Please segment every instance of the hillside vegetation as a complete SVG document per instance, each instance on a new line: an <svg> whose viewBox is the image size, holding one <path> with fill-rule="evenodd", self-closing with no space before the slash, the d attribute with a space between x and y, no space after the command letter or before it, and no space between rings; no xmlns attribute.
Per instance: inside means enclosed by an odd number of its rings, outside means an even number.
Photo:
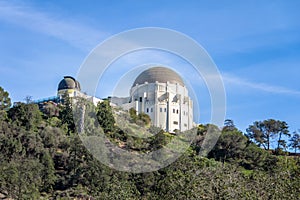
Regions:
<svg viewBox="0 0 300 200"><path fill-rule="evenodd" d="M78 112L84 116L84 127L79 125L83 122L73 120L73 114L71 100L67 98L62 104L57 105L49 103L41 111L37 105L30 101L26 103L18 103L12 106L9 98L9 94L0 87L0 198L25 199L149 199L283 199L300 199L300 157L295 155L291 156L285 151L289 146L297 151L300 142L296 132L291 136L288 131L287 122L268 120L251 124L245 134L236 128L232 120L227 120L217 143L207 156L200 156L202 142L207 134L208 128L218 130L217 126L210 124L201 124L197 126L197 134L190 146L180 158L170 165L157 171L145 173L137 173L121 172L108 167L92 156L83 145L79 135L99 134L105 134L113 144L130 151L150 152L165 146L175 137L155 127L151 127L149 119L145 114L137 115L132 110L128 113L120 110L113 110L107 101L99 103L97 107L83 100L78 100L78 106L82 101L85 105L84 113ZM146 138L135 137L139 129L148 131L154 135ZM126 126L118 127L116 120L128 122ZM271 147L273 139L277 147L274 151ZM284 140L289 136L290 140Z"/></svg>

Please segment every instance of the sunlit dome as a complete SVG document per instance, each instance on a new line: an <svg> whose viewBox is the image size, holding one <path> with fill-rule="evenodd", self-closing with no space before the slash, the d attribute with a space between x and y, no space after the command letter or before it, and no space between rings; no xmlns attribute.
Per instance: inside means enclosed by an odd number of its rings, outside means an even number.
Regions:
<svg viewBox="0 0 300 200"><path fill-rule="evenodd" d="M175 84L177 83L183 86L184 86L184 83L182 79L177 73L172 70L168 68L162 67L152 67L142 72L136 79L133 84L134 87L137 84L144 84L145 82L152 83L158 82L163 83L169 82Z"/></svg>

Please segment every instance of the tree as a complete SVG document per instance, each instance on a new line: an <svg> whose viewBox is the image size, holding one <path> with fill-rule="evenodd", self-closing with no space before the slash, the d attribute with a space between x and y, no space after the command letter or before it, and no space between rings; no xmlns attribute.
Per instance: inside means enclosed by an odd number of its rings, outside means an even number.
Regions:
<svg viewBox="0 0 300 200"><path fill-rule="evenodd" d="M0 88L0 111L3 110L8 110L10 108L11 104L11 100L9 96L9 93L6 91L1 87Z"/></svg>
<svg viewBox="0 0 300 200"><path fill-rule="evenodd" d="M232 131L236 129L235 124L234 126L234 121L230 119L226 119L224 122L224 126L222 130L223 131Z"/></svg>
<svg viewBox="0 0 300 200"><path fill-rule="evenodd" d="M6 111L10 108L11 104L11 100L10 100L8 92L6 92L1 86L0 89L0 120L4 120L7 119L7 113Z"/></svg>
<svg viewBox="0 0 300 200"><path fill-rule="evenodd" d="M22 126L26 128L26 130L36 130L39 125L40 127L40 125L42 121L42 114L39 109L37 104L28 104L20 103L12 107L8 112L8 116L13 122L19 126Z"/></svg>
<svg viewBox="0 0 300 200"><path fill-rule="evenodd" d="M44 104L42 110L42 111L46 117L50 118L54 116L57 116L55 117L59 116L59 108L56 103L52 102L47 102L45 103Z"/></svg>
<svg viewBox="0 0 300 200"><path fill-rule="evenodd" d="M132 121L138 125L142 126L149 125L151 121L151 120L150 116L143 112L138 114L137 116L137 112L134 108L130 108L129 110L129 114L131 118Z"/></svg>
<svg viewBox="0 0 300 200"><path fill-rule="evenodd" d="M300 149L300 135L299 133L295 131L294 133L293 131L293 135L290 139L289 142L290 142L288 146L294 149L295 153L297 152L297 149Z"/></svg>
<svg viewBox="0 0 300 200"><path fill-rule="evenodd" d="M137 121L138 117L137 112L134 108L130 108L129 111L130 116L134 123Z"/></svg>
<svg viewBox="0 0 300 200"><path fill-rule="evenodd" d="M284 148L285 150L286 146L286 141L282 139L283 134L284 135L290 137L290 136L287 123L284 121L277 121L277 128L278 134L277 149L281 148L280 147L280 146Z"/></svg>
<svg viewBox="0 0 300 200"><path fill-rule="evenodd" d="M24 98L26 104L30 104L33 103L32 96L28 95Z"/></svg>
<svg viewBox="0 0 300 200"><path fill-rule="evenodd" d="M54 164L53 160L51 157L49 152L47 151L45 151L42 156L41 158L41 162L43 166L41 172L41 178L42 186L42 190L47 191L51 191L53 186L54 185L56 180Z"/></svg>
<svg viewBox="0 0 300 200"><path fill-rule="evenodd" d="M227 161L228 160L235 160L240 159L241 156L247 144L247 138L240 131L236 130L231 131L225 130L227 131L222 131L222 133L218 140L218 141L212 150L208 155L210 156L208 157L213 157L217 160Z"/></svg>
<svg viewBox="0 0 300 200"><path fill-rule="evenodd" d="M151 120L150 116L144 113L140 113L138 116L139 120L141 120L145 125L149 125L151 121Z"/></svg>
<svg viewBox="0 0 300 200"><path fill-rule="evenodd" d="M272 119L268 119L270 120L259 121L255 121L252 126L251 124L247 130L247 136L256 143L260 146L262 146L266 149L268 150L270 149L271 139L276 137L277 135L278 137L277 144L277 148L279 148L282 143L282 135L289 135L288 127L286 122Z"/></svg>
<svg viewBox="0 0 300 200"><path fill-rule="evenodd" d="M72 131L74 134L75 130L75 124L74 122L71 98L66 94L63 97L63 102L62 107L59 113L59 117L61 120L62 124L67 124L68 129L68 133L69 135Z"/></svg>
<svg viewBox="0 0 300 200"><path fill-rule="evenodd" d="M104 100L104 101L98 103L96 110L97 112L97 118L100 126L103 128L104 132L112 132L114 129L115 120L112 111L112 107L111 109L110 103L108 100Z"/></svg>

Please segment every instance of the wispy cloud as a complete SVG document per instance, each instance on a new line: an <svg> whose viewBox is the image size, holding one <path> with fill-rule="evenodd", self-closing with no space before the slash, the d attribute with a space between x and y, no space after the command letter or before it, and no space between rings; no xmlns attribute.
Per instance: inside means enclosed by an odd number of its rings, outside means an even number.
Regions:
<svg viewBox="0 0 300 200"><path fill-rule="evenodd" d="M284 87L266 84L264 83L258 83L252 82L246 79L240 78L230 74L223 74L223 76L222 76L226 86L226 84L231 84L239 86L243 86L254 89L266 92L278 94L282 94L295 95L300 96L300 91Z"/></svg>
<svg viewBox="0 0 300 200"><path fill-rule="evenodd" d="M77 23L63 19L53 14L39 11L32 7L28 6L12 4L7 1L0 1L0 20L15 24L22 27L54 37L61 40L65 41L75 47L85 50L95 46L95 44L99 43L107 34L101 31L92 28L83 24Z"/></svg>

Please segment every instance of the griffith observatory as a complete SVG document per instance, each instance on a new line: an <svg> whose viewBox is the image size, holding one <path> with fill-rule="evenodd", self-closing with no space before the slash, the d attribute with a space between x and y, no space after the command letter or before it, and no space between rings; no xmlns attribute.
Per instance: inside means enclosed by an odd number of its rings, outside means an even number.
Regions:
<svg viewBox="0 0 300 200"><path fill-rule="evenodd" d="M164 130L170 132L174 132L175 130L184 131L191 129L194 125L193 118L193 102L189 95L188 90L180 76L174 71L169 68L163 67L151 67L139 74L134 81L130 89L129 96L125 98L113 97L109 98L111 106L116 106L120 107L124 110L128 110L133 107L138 113L146 113L151 119L151 124ZM71 76L65 76L63 80L61 80L58 86L57 97L58 99L62 99L64 94L68 94L71 97L82 97L96 104L104 100L84 94L81 90L80 83Z"/></svg>

